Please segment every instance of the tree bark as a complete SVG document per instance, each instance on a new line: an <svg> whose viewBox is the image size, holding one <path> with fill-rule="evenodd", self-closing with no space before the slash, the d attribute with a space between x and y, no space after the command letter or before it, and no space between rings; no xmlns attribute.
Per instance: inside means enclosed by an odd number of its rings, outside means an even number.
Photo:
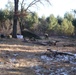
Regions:
<svg viewBox="0 0 76 75"><path fill-rule="evenodd" d="M17 36L17 25L18 15L17 17L18 11L18 4L19 0L14 0L14 13L13 26L13 32L12 36L13 38L17 38L16 34Z"/></svg>

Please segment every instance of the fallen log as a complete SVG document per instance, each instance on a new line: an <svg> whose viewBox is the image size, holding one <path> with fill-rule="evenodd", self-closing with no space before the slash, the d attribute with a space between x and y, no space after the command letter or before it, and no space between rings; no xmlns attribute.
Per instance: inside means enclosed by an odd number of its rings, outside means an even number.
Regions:
<svg viewBox="0 0 76 75"><path fill-rule="evenodd" d="M74 44L63 44L63 47L75 47L76 45Z"/></svg>
<svg viewBox="0 0 76 75"><path fill-rule="evenodd" d="M46 53L45 54L49 56L52 54L55 58L56 55L64 55L75 56L75 54L67 52L62 52L55 50L47 49L48 52Z"/></svg>
<svg viewBox="0 0 76 75"><path fill-rule="evenodd" d="M47 46L47 43L36 41L31 42L38 45Z"/></svg>
<svg viewBox="0 0 76 75"><path fill-rule="evenodd" d="M47 46L56 46L57 42L60 42L58 41L52 41L40 42L36 41L38 42L33 42L36 44L45 46L49 45Z"/></svg>

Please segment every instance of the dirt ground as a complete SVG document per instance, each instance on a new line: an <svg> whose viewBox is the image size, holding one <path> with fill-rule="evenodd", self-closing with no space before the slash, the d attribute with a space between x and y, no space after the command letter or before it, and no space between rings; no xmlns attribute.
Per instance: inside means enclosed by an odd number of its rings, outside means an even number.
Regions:
<svg viewBox="0 0 76 75"><path fill-rule="evenodd" d="M36 43L32 42L28 41L30 42L24 42L23 40L19 39L0 39L0 75L76 75L76 40L75 38L63 37L51 36L53 37L51 37L48 39L43 40L39 40L39 42L47 42L48 40L52 41L54 40L58 40L59 42L55 45L57 46L51 45L52 46L47 45L43 46L45 45L40 45ZM49 57L46 55L43 54L46 53L48 48L52 50L55 50L63 52L69 52L75 54L74 58L73 56L63 55L59 55L56 57L52 57L54 56Z"/></svg>

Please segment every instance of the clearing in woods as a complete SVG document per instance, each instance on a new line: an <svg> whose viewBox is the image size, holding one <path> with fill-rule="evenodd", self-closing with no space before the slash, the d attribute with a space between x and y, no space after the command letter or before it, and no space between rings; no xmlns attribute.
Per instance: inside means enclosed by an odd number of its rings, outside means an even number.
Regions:
<svg viewBox="0 0 76 75"><path fill-rule="evenodd" d="M32 42L23 42L23 40L19 39L0 39L0 75L75 75L76 73L76 39L63 37L50 37L49 40L51 41L56 40L60 41L54 46L55 45L50 45L50 47L47 43L47 45L42 45L38 43L39 44ZM53 55L49 53L49 55L44 54L49 52L47 50L47 49L56 50L62 52L69 52L74 54L74 56L66 55L59 55L53 56ZM39 42L43 42L43 43L48 41L47 39L45 40L39 40Z"/></svg>

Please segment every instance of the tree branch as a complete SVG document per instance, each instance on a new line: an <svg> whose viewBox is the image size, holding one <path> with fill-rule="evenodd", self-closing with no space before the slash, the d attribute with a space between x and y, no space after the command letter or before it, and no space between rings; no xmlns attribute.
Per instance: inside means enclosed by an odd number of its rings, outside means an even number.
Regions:
<svg viewBox="0 0 76 75"><path fill-rule="evenodd" d="M40 0L33 0L28 6L25 10L26 12L28 9L28 8L34 5L39 2L40 3L43 5L44 5L42 1ZM50 1L48 0L44 0L47 2L51 5Z"/></svg>

